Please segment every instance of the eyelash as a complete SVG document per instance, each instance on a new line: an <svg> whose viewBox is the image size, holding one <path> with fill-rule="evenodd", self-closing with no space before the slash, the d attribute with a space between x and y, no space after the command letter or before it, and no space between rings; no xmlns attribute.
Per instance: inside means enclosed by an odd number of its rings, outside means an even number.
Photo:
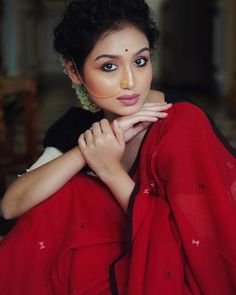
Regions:
<svg viewBox="0 0 236 295"><path fill-rule="evenodd" d="M148 58L144 57L138 57L140 58L136 59L135 63L136 62L139 60L143 60L145 62L141 65L135 64L139 67L143 67L147 64L148 60Z"/></svg>
<svg viewBox="0 0 236 295"><path fill-rule="evenodd" d="M116 65L112 63L107 63L109 64L106 64L102 66L102 70L106 72L111 72L117 69L117 65L116 67ZM115 66L116 68L114 69L106 69L107 66Z"/></svg>
<svg viewBox="0 0 236 295"><path fill-rule="evenodd" d="M112 63L108 63L104 65L103 65L101 69L103 70L101 71L108 72L112 72L116 70L118 68L117 65L116 65ZM148 60L148 58L144 57L140 57L136 59L135 62L136 66L139 67L143 67L147 64ZM140 65L136 63L139 59L139 61L142 60L143 60L144 63L141 65ZM111 67L115 66L115 69L109 69L105 68L108 66L113 66Z"/></svg>

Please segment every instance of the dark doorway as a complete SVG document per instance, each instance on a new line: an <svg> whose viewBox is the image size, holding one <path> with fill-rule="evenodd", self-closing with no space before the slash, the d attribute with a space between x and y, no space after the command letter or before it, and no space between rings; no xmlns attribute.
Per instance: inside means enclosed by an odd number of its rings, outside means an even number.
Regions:
<svg viewBox="0 0 236 295"><path fill-rule="evenodd" d="M162 37L161 42L160 58L161 76L161 85L179 90L192 90L200 92L212 92L215 88L213 58L213 22L215 10L211 0L168 0L163 3L160 11L161 19L161 33Z"/></svg>

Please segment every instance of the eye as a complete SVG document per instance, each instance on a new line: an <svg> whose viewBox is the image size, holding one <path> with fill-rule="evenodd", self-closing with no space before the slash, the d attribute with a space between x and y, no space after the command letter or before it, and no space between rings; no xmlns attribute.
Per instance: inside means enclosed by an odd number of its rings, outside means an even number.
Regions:
<svg viewBox="0 0 236 295"><path fill-rule="evenodd" d="M142 67L146 65L148 61L148 59L143 57L141 57L135 60L135 63L138 67Z"/></svg>
<svg viewBox="0 0 236 295"><path fill-rule="evenodd" d="M108 72L113 71L117 69L117 66L115 64L109 63L110 64L106 64L102 66L102 70Z"/></svg>

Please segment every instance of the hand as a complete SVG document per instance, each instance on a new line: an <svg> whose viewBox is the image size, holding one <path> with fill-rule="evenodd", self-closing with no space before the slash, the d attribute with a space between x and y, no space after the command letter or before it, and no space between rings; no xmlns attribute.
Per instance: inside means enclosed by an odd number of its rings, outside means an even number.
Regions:
<svg viewBox="0 0 236 295"><path fill-rule="evenodd" d="M99 122L93 123L92 127L84 133L79 136L78 142L80 149L87 163L90 167L103 181L111 176L109 175L119 174L123 168L121 163L121 159L123 155L125 148L125 142L123 132L119 125L117 121L113 121L113 129L110 125L107 119L103 119Z"/></svg>
<svg viewBox="0 0 236 295"><path fill-rule="evenodd" d="M125 142L127 142L137 135L139 133L147 128L151 123L155 122L160 118L164 118L168 115L165 111L169 109L172 105L173 104L161 103L145 103L140 110L136 113L128 116L124 116L116 118L116 119L123 130L125 139Z"/></svg>

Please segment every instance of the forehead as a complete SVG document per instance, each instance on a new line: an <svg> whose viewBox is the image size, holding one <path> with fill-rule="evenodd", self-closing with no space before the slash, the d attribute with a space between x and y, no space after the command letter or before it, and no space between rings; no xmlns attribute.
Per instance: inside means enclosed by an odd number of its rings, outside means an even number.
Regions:
<svg viewBox="0 0 236 295"><path fill-rule="evenodd" d="M113 53L116 54L123 52L127 49L131 52L133 51L135 52L144 47L149 47L149 43L147 38L146 37L143 32L140 31L140 30L133 26L127 26L125 27L115 31L113 31L106 33L98 40L90 54L92 56L99 54L101 54L105 52L111 54Z"/></svg>

